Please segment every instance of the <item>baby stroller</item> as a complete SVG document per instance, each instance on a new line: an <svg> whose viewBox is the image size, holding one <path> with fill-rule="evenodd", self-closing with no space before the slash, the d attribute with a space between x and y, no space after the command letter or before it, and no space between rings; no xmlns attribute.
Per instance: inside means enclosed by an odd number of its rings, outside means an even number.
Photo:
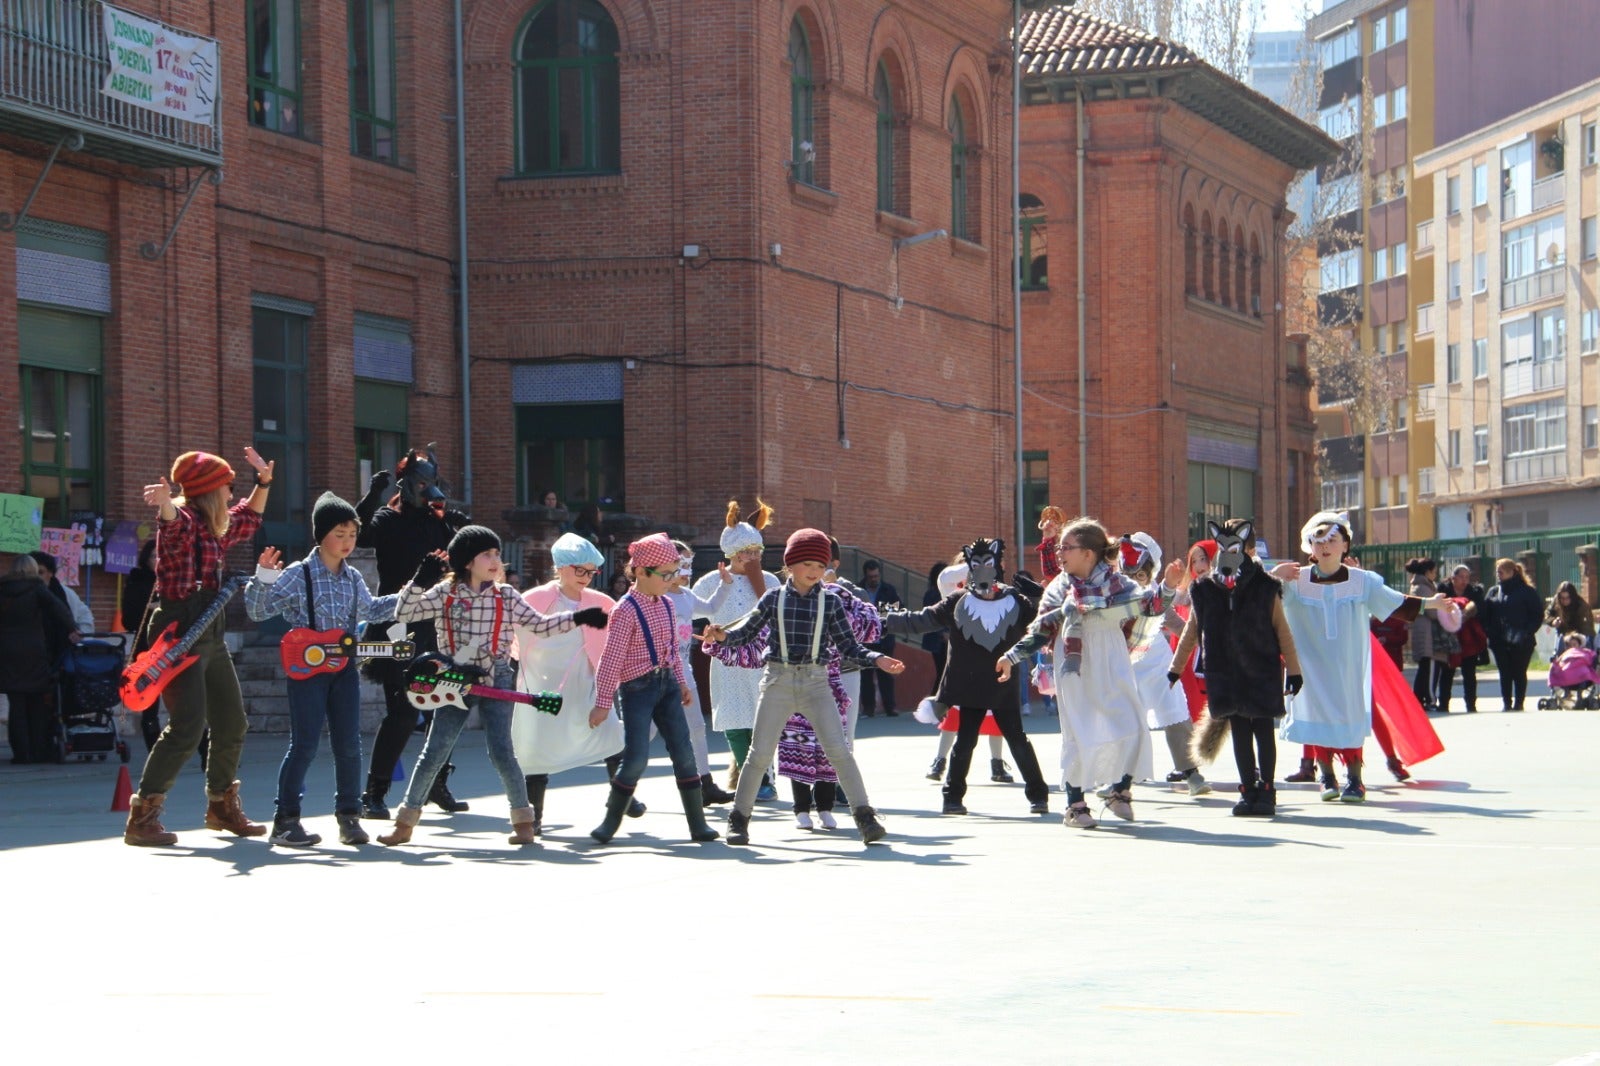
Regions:
<svg viewBox="0 0 1600 1066"><path fill-rule="evenodd" d="M80 761L103 761L114 750L125 764L130 758L129 746L119 736L114 712L119 703L119 680L126 658L126 637L121 634L89 634L79 643L70 647L64 655L58 681L57 724L60 751L66 756L77 756Z"/></svg>
<svg viewBox="0 0 1600 1066"><path fill-rule="evenodd" d="M1575 710L1600 709L1600 696L1596 696L1596 687L1600 682L1596 669L1597 651L1591 646L1568 648L1560 653L1549 669L1548 678L1551 696L1539 699L1537 706L1541 709Z"/></svg>

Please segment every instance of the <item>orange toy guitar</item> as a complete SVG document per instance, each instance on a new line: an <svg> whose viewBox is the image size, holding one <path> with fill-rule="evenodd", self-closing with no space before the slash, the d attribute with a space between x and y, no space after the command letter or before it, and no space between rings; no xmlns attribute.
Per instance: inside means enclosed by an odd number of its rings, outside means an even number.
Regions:
<svg viewBox="0 0 1600 1066"><path fill-rule="evenodd" d="M178 621L171 622L148 648L123 669L118 695L129 711L143 711L154 704L168 684L199 658L187 652L228 602L249 580L248 576L237 576L224 583L212 603L190 624L182 638L177 637Z"/></svg>
<svg viewBox="0 0 1600 1066"><path fill-rule="evenodd" d="M291 680L304 680L320 673L334 673L342 669L351 658L388 658L407 661L416 655L416 645L410 641L388 641L370 642L358 641L353 634L343 630L314 630L302 627L290 630L281 640L280 657L285 672Z"/></svg>

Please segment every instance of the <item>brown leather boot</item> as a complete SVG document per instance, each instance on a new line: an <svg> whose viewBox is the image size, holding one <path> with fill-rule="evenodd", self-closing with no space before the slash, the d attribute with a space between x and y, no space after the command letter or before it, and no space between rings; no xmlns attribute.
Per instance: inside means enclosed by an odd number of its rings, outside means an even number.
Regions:
<svg viewBox="0 0 1600 1066"><path fill-rule="evenodd" d="M389 833L378 836L378 841L385 846L392 846L409 842L414 828L419 822L422 811L421 807L411 807L403 805L397 808L393 830Z"/></svg>
<svg viewBox="0 0 1600 1066"><path fill-rule="evenodd" d="M207 792L208 804L205 816L205 825L208 829L229 831L240 837L250 837L266 835L267 826L250 821L243 811L239 799L240 782L235 779L223 793Z"/></svg>
<svg viewBox="0 0 1600 1066"><path fill-rule="evenodd" d="M534 827L534 809L530 806L521 808L513 808L510 812L512 835L508 838L510 843L516 845L532 844L537 842L537 834Z"/></svg>
<svg viewBox="0 0 1600 1066"><path fill-rule="evenodd" d="M125 844L136 846L167 846L175 844L178 839L177 835L166 830L159 820L165 797L161 793L145 797L134 796L130 800L130 810L124 836Z"/></svg>

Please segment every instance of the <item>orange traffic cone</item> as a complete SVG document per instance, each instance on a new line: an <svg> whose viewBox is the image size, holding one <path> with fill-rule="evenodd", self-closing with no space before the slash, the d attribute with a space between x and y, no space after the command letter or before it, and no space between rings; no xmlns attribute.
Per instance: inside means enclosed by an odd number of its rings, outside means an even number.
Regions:
<svg viewBox="0 0 1600 1066"><path fill-rule="evenodd" d="M110 809L113 812L129 812L132 789L131 779L127 765L121 765L119 770Z"/></svg>

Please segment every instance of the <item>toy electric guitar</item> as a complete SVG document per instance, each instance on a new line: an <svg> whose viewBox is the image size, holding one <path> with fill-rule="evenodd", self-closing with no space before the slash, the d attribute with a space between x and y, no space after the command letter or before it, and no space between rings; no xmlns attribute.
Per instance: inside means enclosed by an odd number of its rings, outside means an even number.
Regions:
<svg viewBox="0 0 1600 1066"><path fill-rule="evenodd" d="M336 629L318 631L303 627L290 630L281 640L280 657L285 672L291 680L304 680L320 673L334 673L342 669L351 658L386 658L405 660L415 657L416 647L412 641L385 641L373 642L359 641L349 632Z"/></svg>
<svg viewBox="0 0 1600 1066"><path fill-rule="evenodd" d="M170 682L194 663L199 656L187 653L214 618L250 579L242 575L230 579L222 585L215 599L188 627L182 639L177 636L178 621L171 622L148 648L123 669L118 695L129 711L142 711L153 705Z"/></svg>
<svg viewBox="0 0 1600 1066"><path fill-rule="evenodd" d="M433 709L445 705L465 707L465 696L471 695L528 705L543 713L558 715L563 703L561 693L548 691L534 694L482 685L476 683L485 673L479 668L462 667L441 654L430 653L414 659L406 671L408 700L418 709Z"/></svg>

